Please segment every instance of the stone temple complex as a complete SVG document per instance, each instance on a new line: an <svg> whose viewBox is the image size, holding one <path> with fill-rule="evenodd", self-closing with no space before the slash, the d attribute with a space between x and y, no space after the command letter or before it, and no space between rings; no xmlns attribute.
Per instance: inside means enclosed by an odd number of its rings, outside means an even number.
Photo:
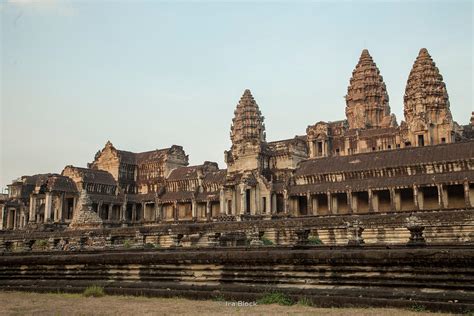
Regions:
<svg viewBox="0 0 474 316"><path fill-rule="evenodd" d="M346 119L333 122L317 121L306 128L306 134L279 141L267 141L263 112L249 89L245 90L235 109L230 132L232 144L224 153L226 170L213 161L190 167L185 149L180 145L138 153L118 149L109 140L86 167L66 166L61 173L40 174L20 177L9 185L8 195L0 196L0 250L5 253L43 251L45 255L0 255L0 289L31 289L80 291L92 282L104 285L109 293L211 297L215 293L234 298L259 297L266 289L264 284L274 284L294 297L309 296L329 306L378 302L400 307L418 301L433 309L456 311L474 310L474 295L472 291L474 247L474 111L467 125L460 125L453 120L447 89L439 70L427 50L422 48L408 76L404 98L404 121L398 122L391 110L387 89L379 70L368 50L363 50L350 79L345 100ZM152 248L167 248L163 251L146 252ZM64 254L76 250L73 255Z"/></svg>
<svg viewBox="0 0 474 316"><path fill-rule="evenodd" d="M217 163L207 162L197 166L188 166L188 156L181 146L174 145L168 148L139 153L117 149L109 140L86 168L68 166L59 174L43 174L21 177L9 186L9 196L3 198L0 227L4 229L72 229L79 226L70 226L75 210L80 210L79 195L83 190L104 227L148 225L165 221L231 221L254 217L269 218L281 216L299 216L464 208L474 206L473 149L473 124L459 126L452 118L447 90L443 78L427 50L422 48L408 77L404 98L404 120L399 124L390 109L387 89L379 70L368 51L364 49L350 79L346 97L346 119L334 122L320 121L308 127L304 135L281 141L267 142L263 115L249 89L245 90L234 112L230 134L232 146L225 154L226 169L220 169Z"/></svg>

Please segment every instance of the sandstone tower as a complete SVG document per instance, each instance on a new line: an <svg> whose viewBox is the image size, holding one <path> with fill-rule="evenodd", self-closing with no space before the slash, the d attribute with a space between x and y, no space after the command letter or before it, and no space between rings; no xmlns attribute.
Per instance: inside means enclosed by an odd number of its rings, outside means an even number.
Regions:
<svg viewBox="0 0 474 316"><path fill-rule="evenodd" d="M428 52L426 48L422 48L417 57L408 78L404 98L404 114L408 131L407 136L407 140L413 146L420 146L437 144L442 143L450 143L454 141L454 125L451 113L448 95L443 78Z"/></svg>
<svg viewBox="0 0 474 316"><path fill-rule="evenodd" d="M364 129L385 127L389 127L395 124L394 119L390 114L389 99L383 79L378 68L372 58L367 49L363 49L358 63L352 74L346 97L346 115L350 129Z"/></svg>
<svg viewBox="0 0 474 316"><path fill-rule="evenodd" d="M234 172L243 171L257 170L261 169L261 155L263 151L262 145L266 142L264 119L255 100L250 91L246 88L234 112L234 117L232 121L230 137L232 142L231 150L225 152L225 160L228 166L230 173Z"/></svg>

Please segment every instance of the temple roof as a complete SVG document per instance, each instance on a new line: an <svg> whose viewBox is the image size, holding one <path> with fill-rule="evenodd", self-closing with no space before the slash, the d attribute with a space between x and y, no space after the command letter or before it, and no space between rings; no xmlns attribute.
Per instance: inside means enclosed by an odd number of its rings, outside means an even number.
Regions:
<svg viewBox="0 0 474 316"><path fill-rule="evenodd" d="M246 89L243 94L234 112L235 116L232 121L231 132L231 139L233 144L239 143L245 141L265 141L265 132L264 134L265 127L263 123L264 119L255 100L250 91L251 90Z"/></svg>
<svg viewBox="0 0 474 316"><path fill-rule="evenodd" d="M72 166L66 166L63 171L63 175L67 175L67 169L74 173L78 173L76 174L83 178L82 179L84 183L95 183L108 185L112 185L116 186L118 184L113 177L109 172L103 170L95 169L84 168Z"/></svg>
<svg viewBox="0 0 474 316"><path fill-rule="evenodd" d="M338 172L349 172L367 170L377 170L402 166L415 165L434 162L459 161L469 159L474 159L474 141L466 141L457 143L420 147L410 147L401 149L364 153L346 156L338 156L315 159L312 159L301 162L300 166L295 173L296 176L303 176L319 174L328 174Z"/></svg>

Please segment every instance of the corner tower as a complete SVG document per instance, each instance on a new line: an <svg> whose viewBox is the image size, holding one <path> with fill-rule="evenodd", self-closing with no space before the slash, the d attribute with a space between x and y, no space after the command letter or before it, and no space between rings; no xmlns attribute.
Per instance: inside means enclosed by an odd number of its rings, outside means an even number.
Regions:
<svg viewBox="0 0 474 316"><path fill-rule="evenodd" d="M394 116L390 114L389 99L384 82L379 70L373 60L367 49L363 49L358 63L352 74L346 97L346 115L350 129L364 129L386 127L396 126L396 121Z"/></svg>
<svg viewBox="0 0 474 316"><path fill-rule="evenodd" d="M248 88L244 92L234 112L234 117L232 121L230 137L232 142L231 150L225 152L225 160L228 166L228 172L234 172L245 171L261 169L262 160L261 155L263 151L262 146L266 141L264 119L255 100Z"/></svg>
<svg viewBox="0 0 474 316"><path fill-rule="evenodd" d="M450 110L450 105L445 83L443 82L443 78L428 52L426 48L422 48L419 52L408 78L404 98L404 114L407 126L407 141L413 145L420 146L454 142L454 124Z"/></svg>

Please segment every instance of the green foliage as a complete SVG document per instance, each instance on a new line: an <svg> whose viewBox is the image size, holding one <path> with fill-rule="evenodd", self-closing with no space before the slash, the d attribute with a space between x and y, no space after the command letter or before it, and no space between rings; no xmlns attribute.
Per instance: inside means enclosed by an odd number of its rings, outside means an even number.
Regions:
<svg viewBox="0 0 474 316"><path fill-rule="evenodd" d="M221 294L218 294L214 296L212 300L214 301L221 302L226 301L225 297Z"/></svg>
<svg viewBox="0 0 474 316"><path fill-rule="evenodd" d="M151 243L146 243L144 246L145 249L152 249L156 247L155 244Z"/></svg>
<svg viewBox="0 0 474 316"><path fill-rule="evenodd" d="M33 247L36 248L44 250L48 248L48 241L46 240L36 240Z"/></svg>
<svg viewBox="0 0 474 316"><path fill-rule="evenodd" d="M416 304L411 307L411 309L412 311L417 312L424 312L426 311L426 307L424 305Z"/></svg>
<svg viewBox="0 0 474 316"><path fill-rule="evenodd" d="M96 285L93 285L86 288L83 293L83 296L88 297L101 297L105 296L104 288Z"/></svg>
<svg viewBox="0 0 474 316"><path fill-rule="evenodd" d="M131 240L127 240L129 239L125 240L124 239L123 246L125 248L131 248L132 244Z"/></svg>
<svg viewBox="0 0 474 316"><path fill-rule="evenodd" d="M293 302L291 298L284 294L279 292L271 292L273 293L268 293L258 300L257 299L257 304L263 304L261 305L270 304L277 304L287 306L293 305L294 302Z"/></svg>
<svg viewBox="0 0 474 316"><path fill-rule="evenodd" d="M269 239L265 237L261 237L263 238L261 239L264 245L268 246L269 245L274 245L274 243Z"/></svg>
<svg viewBox="0 0 474 316"><path fill-rule="evenodd" d="M311 306L313 305L312 301L308 298L307 297L303 297L299 299L297 304L303 306Z"/></svg>
<svg viewBox="0 0 474 316"><path fill-rule="evenodd" d="M312 236L308 238L308 244L311 245L320 245L324 243L317 237L313 236Z"/></svg>

